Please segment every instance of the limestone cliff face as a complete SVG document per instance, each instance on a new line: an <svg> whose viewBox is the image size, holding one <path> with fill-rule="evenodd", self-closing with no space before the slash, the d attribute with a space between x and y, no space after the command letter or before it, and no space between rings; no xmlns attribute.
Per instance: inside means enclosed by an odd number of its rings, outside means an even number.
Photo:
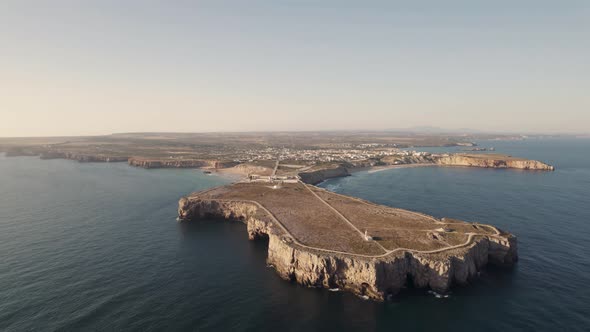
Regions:
<svg viewBox="0 0 590 332"><path fill-rule="evenodd" d="M128 163L132 166L147 168L217 168L215 169L231 167L236 165L237 163L229 161L208 160L194 159L155 159L133 158L129 158Z"/></svg>
<svg viewBox="0 0 590 332"><path fill-rule="evenodd" d="M317 184L327 179L331 178L349 176L350 174L346 168L342 166L340 166L333 168L329 168L308 172L303 172L298 174L304 183L313 184Z"/></svg>
<svg viewBox="0 0 590 332"><path fill-rule="evenodd" d="M439 165L460 166L482 167L487 168L510 168L530 170L547 170L551 171L555 169L553 166L534 160L515 159L509 158L496 157L492 155L488 157L484 155L480 156L474 156L459 154L451 154L451 155L435 158L434 162Z"/></svg>
<svg viewBox="0 0 590 332"><path fill-rule="evenodd" d="M179 219L186 221L196 220L207 217L241 221L247 225L249 239L268 238L268 250L267 263L272 266L282 278L310 287L337 288L380 301L400 291L411 279L416 287L427 287L440 292L447 291L453 283L464 283L470 278L476 276L478 271L488 263L511 266L517 259L516 237L510 235L500 238L489 236L478 236L467 246L443 252L428 254L406 251L375 257L337 253L305 247L297 243L280 226L275 224L256 204L247 202L204 200L196 198L182 198L179 202Z"/></svg>
<svg viewBox="0 0 590 332"><path fill-rule="evenodd" d="M491 251L491 240L483 237L474 241L469 247L449 253L425 254L406 252L375 258L325 253L295 246L290 243L270 236L267 262L273 265L282 278L294 281L302 285L313 287L338 288L377 300L383 300L389 295L395 295L409 283L408 276L412 281L415 288L429 288L439 292L446 292L454 283L463 284L476 275L488 262L504 266L513 264L516 260L516 238L510 241L515 247L505 246Z"/></svg>
<svg viewBox="0 0 590 332"><path fill-rule="evenodd" d="M459 154L440 155L436 154L427 154L429 155L407 156L388 156L381 159L383 163L388 165L401 164L434 164L444 166L463 166L489 168L508 168L530 170L542 170L553 171L554 167L539 161L514 158L507 156L488 154L490 155L483 154L479 155Z"/></svg>

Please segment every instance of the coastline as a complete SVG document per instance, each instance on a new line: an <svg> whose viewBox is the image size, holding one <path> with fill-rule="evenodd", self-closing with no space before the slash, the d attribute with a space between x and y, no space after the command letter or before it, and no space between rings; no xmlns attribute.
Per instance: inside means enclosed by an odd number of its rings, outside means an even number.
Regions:
<svg viewBox="0 0 590 332"><path fill-rule="evenodd" d="M286 184L278 188L272 188L262 183L242 183L218 187L191 194L179 200L178 220L188 222L212 216L217 219L245 223L249 240L268 239L267 264L272 266L280 277L288 281L293 281L303 286L345 290L363 298L379 301L386 300L408 285L420 288L428 288L444 294L455 284L465 284L488 264L508 267L513 266L518 259L516 237L491 225L474 224L452 219L439 219L416 212L375 204L358 198L330 192L311 185L299 182L298 184ZM367 217L376 214L389 216L387 220L373 221L371 228L378 237L368 239L358 227L364 228ZM304 206L290 205L288 213L278 213L285 208L276 199L294 201L294 195L306 202ZM400 227L400 231L407 235L406 242L397 242L399 235L391 227ZM331 235L318 231L317 226L328 223ZM411 230L415 222L420 224L415 233ZM348 241L333 240L344 236ZM334 215L326 218L326 213Z"/></svg>
<svg viewBox="0 0 590 332"><path fill-rule="evenodd" d="M491 155L489 160L483 159L478 155L474 160L472 155L460 154L451 155L452 159L444 162L420 162L374 166L354 167L347 167L341 164L337 167L330 167L322 168L311 171L294 171L303 183L316 185L328 179L350 176L355 173L364 171L370 174L391 169L438 166L439 167L465 167L524 170L529 171L553 171L555 167L538 161L512 157L508 155ZM198 160L198 163L163 165L159 164L155 166L149 164L135 163L131 157L127 161L128 166L147 168L179 168L192 169L196 171L208 172L210 176L214 174L228 180L233 184L242 181L250 174L257 174L261 176L271 176L272 170L267 167L245 163L229 166L210 161ZM2 150L1 154L2 158L23 156L30 157L37 157L43 160L52 159L62 159L83 162L105 162L112 163L126 161L118 158L101 158L89 156L83 156L83 158L74 158L69 155L53 155L49 156L39 155L11 155ZM497 159L492 157L504 157Z"/></svg>
<svg viewBox="0 0 590 332"><path fill-rule="evenodd" d="M448 247L426 250L405 246L387 248L380 243L382 235L362 241L353 236L350 240L351 245L360 247L373 245L385 252L377 254L336 250L302 242L289 230L295 228L294 224L283 226L284 216L273 213L259 202L262 198L255 195L247 199L236 199L231 197L235 185L246 185L242 179L253 171L268 170L268 167L247 165L219 168L206 165L175 165L161 168L184 168L225 178L231 183L224 187L214 188L195 194L186 202L184 197L179 203L179 220L199 219L210 215L229 220L239 220L247 224L250 239L269 238L268 261L282 278L295 281L305 286L343 289L365 298L381 301L398 292L410 281L418 288L426 287L439 292L446 292L454 284L463 284L489 263L511 266L517 261L517 246L516 237L509 233L502 233L493 227L495 234L480 233L482 227L476 226L465 233L466 241L452 245L448 244L458 226L430 217L439 228L428 229L428 241L438 241L452 233L448 239L442 240ZM329 178L343 177L362 171L373 173L390 169L432 166L449 167L516 168L506 163L497 165L486 163L470 165L455 165L448 163L416 163L364 167L347 168L340 164L334 168L325 167L308 172L297 173L301 178L299 182L323 205L317 215L313 214L307 218L309 225L316 225L321 213L333 213L336 217L329 220L342 223L328 230L331 234L341 228L343 220L362 237L366 237L366 227L364 233L332 205L342 199L351 204L362 203L372 209L383 209L384 207L353 197L348 197L333 193L321 193L315 185ZM289 203L299 201L280 195L276 199L289 205L290 213L303 223L305 212L312 207L307 205L303 210L297 210L297 204ZM228 190L228 197L204 197L204 193ZM394 209L415 216L424 216L419 213ZM331 203L325 202L321 195L329 195ZM278 189L262 184L257 184L262 188ZM399 235L394 235L391 241L398 241ZM362 216L361 223L371 218ZM284 190L290 185L278 186ZM453 228L439 227L451 224ZM269 175L269 181L276 180ZM129 166L139 166L128 162Z"/></svg>
<svg viewBox="0 0 590 332"><path fill-rule="evenodd" d="M195 310L208 311L224 302L223 313L212 312L206 320L218 319L223 328L231 329L253 317L279 317L273 329L291 328L281 320L286 317L303 329L325 328L324 319L330 319L329 325L351 330L372 328L385 331L393 326L410 329L440 329L441 324L467 330L480 326L485 329L491 321L495 327L520 326L525 322L538 329L559 329L565 318L572 324L583 326L590 321L583 311L589 298L582 292L590 273L569 279L586 266L583 252L575 251L584 247L588 211L584 206L584 184L589 182L590 171L587 150L590 140L571 149L567 142L541 149L542 143L532 144L530 150L539 147L538 158L550 158L559 169L555 174L454 169L397 169L371 175L361 171L352 177L327 181L338 192L409 210L426 212L437 217L445 216L495 225L516 235L521 259L515 269L489 268L467 285L453 287L447 298L438 298L436 293L423 289L408 288L384 303L365 300L345 291L304 287L280 278L272 266L266 266L267 250L265 241L248 241L246 224L210 220L195 223L176 224L176 205L180 196L189 194L201 180L219 183L229 183L214 176L176 170L130 170L122 165L80 165L63 161L41 163L35 158L0 159L3 165L24 176L5 177L3 211L23 233L60 236L59 227L66 225L76 231L68 241L36 241L34 236L3 243L14 261L26 262L32 247L40 246L37 255L46 255L34 264L20 264L13 275L30 277L31 283L42 282L42 288L32 288L21 278L15 280L15 289L5 289L9 301L28 300L21 305L8 308L6 315L14 313L10 321L28 326L45 326L57 316L71 318L69 308L92 308L103 303L104 296L114 296L126 307L165 306L179 311L179 319L169 323L181 329L195 322ZM72 292L86 294L88 282L74 283L75 289L51 286L64 280L59 277L69 273L74 277L83 278L81 267L94 269L96 278L118 282L105 283L100 293L85 297L83 303L70 301ZM43 197L72 202L86 197L93 208L72 210L55 205L55 222L47 224L47 234L37 221L50 217L40 201ZM72 245L67 252L89 263L80 265L65 264L63 273L46 274L46 262L53 262L52 253L61 252L64 244ZM136 286L148 281L158 291L116 297L132 281L121 277L121 271L137 280ZM74 183L88 183L91 168L103 171L97 183L104 191L87 187L83 193L71 189ZM28 318L26 307L33 296L41 308L55 308L55 315ZM97 310L96 328L121 308L117 305L110 311ZM168 314L154 311L147 318L150 323L156 317L167 321ZM60 174L67 182L52 189L49 184ZM22 190L23 200L8 199L17 187ZM106 249L112 249L121 259L104 259ZM303 325L299 319L302 315L322 323ZM467 309L468 314L459 319L451 313ZM159 278L145 278L146 271L153 271ZM357 178L373 179L371 188ZM112 239L127 239L113 246L107 243ZM560 301L546 301L548 291ZM37 195L41 187L52 195ZM557 322L545 315L557 312ZM135 322L138 318L129 312L128 319ZM403 186L397 185L396 178L406 181ZM412 187L421 191L407 195ZM104 198L113 203L105 208ZM445 308L448 314L441 315L441 308ZM570 281L555 284L557 279ZM84 239L92 239L91 246Z"/></svg>

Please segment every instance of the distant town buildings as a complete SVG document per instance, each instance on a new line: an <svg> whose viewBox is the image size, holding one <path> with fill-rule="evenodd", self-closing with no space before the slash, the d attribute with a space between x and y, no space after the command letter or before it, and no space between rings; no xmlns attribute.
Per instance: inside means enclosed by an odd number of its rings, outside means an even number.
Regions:
<svg viewBox="0 0 590 332"><path fill-rule="evenodd" d="M387 156L396 155L402 153L407 154L409 151L404 151L397 148L385 147L381 147L381 144L361 144L355 147L347 148L315 149L301 149L279 148L270 147L261 149L250 149L241 152L240 156L237 160L252 162L258 160L275 160L286 161L284 160L299 161L330 162L347 161L353 161L380 158Z"/></svg>

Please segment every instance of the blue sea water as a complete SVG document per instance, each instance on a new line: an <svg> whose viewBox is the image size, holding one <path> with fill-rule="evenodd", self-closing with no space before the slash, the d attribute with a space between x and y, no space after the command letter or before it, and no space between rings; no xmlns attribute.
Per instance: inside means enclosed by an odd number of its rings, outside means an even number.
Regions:
<svg viewBox="0 0 590 332"><path fill-rule="evenodd" d="M178 198L192 191L226 183L226 179L191 170L147 170L129 167L125 164L84 164L63 160L41 160L29 157L0 158L0 331L78 331L107 330L254 331L379 330L527 331L590 330L590 244L590 140L564 140L552 139L489 143L500 152L546 161L557 166L556 172L535 172L465 168L400 168L375 173L359 172L350 177L330 180L320 184L325 188L380 203L435 215L493 224L518 235L520 260L514 270L488 269L468 285L453 288L449 298L438 298L424 290L408 289L388 303L377 303L360 299L350 294L301 287L282 280L265 264L266 248L264 243L248 241L244 224L219 222L179 223L175 221Z"/></svg>

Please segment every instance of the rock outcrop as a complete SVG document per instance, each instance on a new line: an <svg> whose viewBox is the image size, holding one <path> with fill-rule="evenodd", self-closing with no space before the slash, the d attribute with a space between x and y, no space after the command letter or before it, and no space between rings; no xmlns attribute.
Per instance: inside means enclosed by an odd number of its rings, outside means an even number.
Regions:
<svg viewBox="0 0 590 332"><path fill-rule="evenodd" d="M495 155L484 155L452 154L447 156L443 156L439 158L434 159L434 162L439 165L456 166L482 167L485 168L509 168L529 170L540 170L553 171L554 167L539 161L516 158L513 158L509 156Z"/></svg>
<svg viewBox="0 0 590 332"><path fill-rule="evenodd" d="M475 236L464 246L443 251L425 252L402 250L382 255L373 256L339 253L307 247L299 243L280 225L259 206L253 202L247 202L201 199L197 197L181 198L178 213L180 220L188 221L206 218L217 218L240 221L246 224L249 239L268 238L268 252L267 261L282 278L310 287L337 288L348 291L363 297L381 301L398 292L411 281L415 287L428 287L438 292L446 292L452 284L463 284L489 263L505 266L513 265L517 259L517 250L516 239L513 235L505 233L487 236Z"/></svg>
<svg viewBox="0 0 590 332"><path fill-rule="evenodd" d="M536 170L553 171L555 167L539 161L512 157L512 156L496 154L465 154L457 153L455 154L435 154L413 155L388 156L381 159L381 162L387 165L422 164L426 165L455 166L480 167L483 168L506 168L530 170Z"/></svg>
<svg viewBox="0 0 590 332"><path fill-rule="evenodd" d="M224 161L200 159L150 159L133 157L128 160L129 165L139 167L150 169L151 168L213 168L218 169L231 167L237 165L237 162L228 161Z"/></svg>
<svg viewBox="0 0 590 332"><path fill-rule="evenodd" d="M304 183L313 184L317 184L327 179L332 178L348 176L350 175L346 167L342 166L337 167L321 169L313 171L302 172L298 174L301 179Z"/></svg>

